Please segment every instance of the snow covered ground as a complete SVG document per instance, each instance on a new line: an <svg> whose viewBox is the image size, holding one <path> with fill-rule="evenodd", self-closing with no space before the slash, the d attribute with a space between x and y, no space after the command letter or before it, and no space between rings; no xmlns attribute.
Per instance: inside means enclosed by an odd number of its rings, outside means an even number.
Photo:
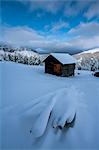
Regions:
<svg viewBox="0 0 99 150"><path fill-rule="evenodd" d="M78 71L80 72L79 76L77 73L75 77L64 78L66 77L59 77L44 73L44 66L30 66L8 62L0 62L0 120L1 124L0 133L1 137L0 140L0 144L1 148L6 149L82 149L99 149L99 88L99 78L94 77L91 72L85 71ZM64 118L59 117L65 116L69 122L72 118L76 111L76 117L75 124L73 128L65 128L61 130L57 128L53 128L53 125L57 127L57 125L64 122ZM68 111L64 114L65 110L65 106ZM49 120L50 111L52 111L51 116Z"/></svg>

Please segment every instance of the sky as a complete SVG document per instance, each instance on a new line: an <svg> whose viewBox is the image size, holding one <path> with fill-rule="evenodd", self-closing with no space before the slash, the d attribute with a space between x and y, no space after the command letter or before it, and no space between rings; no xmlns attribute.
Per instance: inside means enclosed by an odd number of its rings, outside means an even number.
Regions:
<svg viewBox="0 0 99 150"><path fill-rule="evenodd" d="M63 52L76 53L80 51L89 49L97 47L99 47L99 0L1 0L0 7L1 7L0 16L0 41L9 43L13 45L20 46L27 46L32 47L35 49L41 48L43 52L55 52Z"/></svg>

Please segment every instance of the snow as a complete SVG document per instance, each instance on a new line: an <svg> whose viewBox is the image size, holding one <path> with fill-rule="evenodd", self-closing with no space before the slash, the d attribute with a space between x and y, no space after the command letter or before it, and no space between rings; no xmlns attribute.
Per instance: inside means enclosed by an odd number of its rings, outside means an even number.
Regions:
<svg viewBox="0 0 99 150"><path fill-rule="evenodd" d="M38 54L36 52L24 50L22 51L17 52L23 56L31 57L32 56L38 56Z"/></svg>
<svg viewBox="0 0 99 150"><path fill-rule="evenodd" d="M71 90L74 95L75 93L76 95L77 91L76 92L74 86L73 88L72 86L69 90L65 88L64 88L59 91L58 92L56 95L55 100L56 98L56 102L52 111L53 121L53 127L55 128L59 126L61 126L62 128L65 126L66 120L69 124L70 121L71 123L76 113L76 105L77 101L74 101L76 100L72 97L71 96ZM66 98L65 96L66 94ZM73 89L74 87L74 90Z"/></svg>
<svg viewBox="0 0 99 150"><path fill-rule="evenodd" d="M95 48L93 49L92 49L82 52L83 53L89 53L93 54L94 53L99 52L99 48ZM81 54L81 53L80 53L80 54Z"/></svg>
<svg viewBox="0 0 99 150"><path fill-rule="evenodd" d="M97 73L99 72L99 70L94 71Z"/></svg>
<svg viewBox="0 0 99 150"><path fill-rule="evenodd" d="M0 61L3 60L4 52L3 50L0 50Z"/></svg>
<svg viewBox="0 0 99 150"><path fill-rule="evenodd" d="M75 58L72 58L74 57L68 54L62 53L52 53L49 55L51 55L61 62L63 64L72 64L77 62Z"/></svg>
<svg viewBox="0 0 99 150"><path fill-rule="evenodd" d="M99 79L93 76L91 71L79 71L80 74L78 75L76 70L76 76L67 78L65 77L59 77L52 75L44 73L44 66L29 66L21 64L17 64L9 62L0 62L0 113L1 117L0 118L1 126L0 130L1 136L0 141L1 149L62 149L99 149L99 116L98 118L99 112ZM75 124L73 128L64 128L61 130L57 128L57 125L64 124L65 121L71 122L74 116L76 111L76 117ZM53 122L55 126L56 124L56 128L53 128ZM52 111L51 116L49 115Z"/></svg>

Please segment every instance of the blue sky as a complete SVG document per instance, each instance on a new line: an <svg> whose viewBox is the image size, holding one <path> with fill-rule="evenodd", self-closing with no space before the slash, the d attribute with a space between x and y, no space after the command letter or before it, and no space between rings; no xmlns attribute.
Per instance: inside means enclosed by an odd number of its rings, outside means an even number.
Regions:
<svg viewBox="0 0 99 150"><path fill-rule="evenodd" d="M78 51L87 49L95 47L99 47L99 1L97 0L42 0L2 0L1 3L1 30L2 36L0 37L0 41L8 42L9 43L20 46L26 45L31 46L36 49L37 48L41 48L48 51L63 51L61 52L68 51L74 53Z"/></svg>

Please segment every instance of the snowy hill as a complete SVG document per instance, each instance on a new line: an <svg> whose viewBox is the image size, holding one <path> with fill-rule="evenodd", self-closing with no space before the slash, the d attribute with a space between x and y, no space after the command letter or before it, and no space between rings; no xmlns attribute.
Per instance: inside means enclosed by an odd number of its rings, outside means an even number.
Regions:
<svg viewBox="0 0 99 150"><path fill-rule="evenodd" d="M22 54L21 55L29 57L35 55L37 55L37 53L33 51L30 51L24 50L18 53Z"/></svg>
<svg viewBox="0 0 99 150"><path fill-rule="evenodd" d="M20 63L31 65L37 65L41 64L43 59L45 58L47 54L40 54L35 50L29 47L18 47L12 46L6 43L0 43L0 60L11 61L15 62Z"/></svg>
<svg viewBox="0 0 99 150"><path fill-rule="evenodd" d="M92 77L92 72L88 71L79 71L79 76L76 71L76 77L64 78L66 77L59 77L52 75L44 73L44 66L30 66L22 64L17 64L13 62L0 62L0 115L3 115L0 118L0 122L2 122L1 129L0 134L1 132L1 136L0 145L1 149L33 149L31 150L40 149L86 149L99 149L99 97L99 79L93 76ZM57 128L57 124L58 124L64 121L63 113L65 110L65 119L69 117L69 122L75 111L76 113L76 117L75 124L73 128L64 128L61 130ZM51 116L49 120L49 114L52 109ZM53 124L55 128L53 128Z"/></svg>
<svg viewBox="0 0 99 150"><path fill-rule="evenodd" d="M99 54L99 48L95 48L95 49L88 50L81 53L79 54L89 53L93 54L98 52Z"/></svg>
<svg viewBox="0 0 99 150"><path fill-rule="evenodd" d="M99 48L94 48L96 49L93 49L79 53L74 55L74 56L78 61L77 68L83 69L86 70L92 70L93 71L99 69Z"/></svg>
<svg viewBox="0 0 99 150"><path fill-rule="evenodd" d="M41 55L40 55L37 53L31 50L17 50L11 51L13 50L8 51L0 50L0 60L11 61L19 63L27 64L32 65L36 64L34 65L39 65L42 59Z"/></svg>

